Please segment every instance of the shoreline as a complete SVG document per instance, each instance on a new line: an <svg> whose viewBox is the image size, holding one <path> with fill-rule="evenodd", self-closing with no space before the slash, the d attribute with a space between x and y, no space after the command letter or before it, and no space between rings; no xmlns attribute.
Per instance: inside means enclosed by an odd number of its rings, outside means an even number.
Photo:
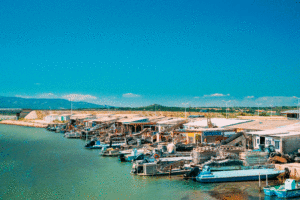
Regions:
<svg viewBox="0 0 300 200"><path fill-rule="evenodd" d="M12 125L23 126L30 127L41 128L45 128L49 125L45 123L29 122L24 121L8 120L2 120L4 121L0 121L0 124Z"/></svg>

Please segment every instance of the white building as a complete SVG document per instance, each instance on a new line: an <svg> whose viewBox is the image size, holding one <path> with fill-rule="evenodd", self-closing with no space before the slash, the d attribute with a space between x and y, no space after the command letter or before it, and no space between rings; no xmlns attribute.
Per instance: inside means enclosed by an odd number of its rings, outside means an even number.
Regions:
<svg viewBox="0 0 300 200"><path fill-rule="evenodd" d="M259 145L263 145L266 147L270 146L268 145L272 145L275 147L275 151L282 153L290 153L299 149L300 149L300 123L290 125L286 126L262 131L249 132L248 134L252 135L253 148L258 150L259 146Z"/></svg>
<svg viewBox="0 0 300 200"><path fill-rule="evenodd" d="M60 115L60 121L70 121L71 117L71 115L69 114L62 114L64 115Z"/></svg>
<svg viewBox="0 0 300 200"><path fill-rule="evenodd" d="M53 122L55 120L59 120L59 115L55 114L52 114L47 116L43 119L48 122Z"/></svg>
<svg viewBox="0 0 300 200"><path fill-rule="evenodd" d="M59 121L69 121L71 116L72 115L66 114L60 115L54 114L52 114L47 116L43 119L48 122L52 122L56 120Z"/></svg>
<svg viewBox="0 0 300 200"><path fill-rule="evenodd" d="M219 118L211 118L211 123L215 126L219 128L222 128L234 125L244 123L252 121L250 120L233 119ZM191 122L184 124L184 129L196 129L209 128L208 126L207 119L201 119L203 120L199 120Z"/></svg>

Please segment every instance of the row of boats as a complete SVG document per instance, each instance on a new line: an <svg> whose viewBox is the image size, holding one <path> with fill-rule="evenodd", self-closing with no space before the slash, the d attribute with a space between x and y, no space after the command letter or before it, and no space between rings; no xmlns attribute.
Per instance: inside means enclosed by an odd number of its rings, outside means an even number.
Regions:
<svg viewBox="0 0 300 200"><path fill-rule="evenodd" d="M287 172L284 170L276 170L273 165L251 166L243 166L243 162L237 159L230 159L227 157L214 157L200 165L193 163L194 157L195 157L191 151L177 151L179 150L187 150L178 144L167 143L144 144L144 146L138 138L136 145L129 145L124 142L105 142L97 140L97 138L93 138L84 147L88 149L100 149L100 156L107 157L118 157L119 162L132 162L131 173L140 176L163 176L182 175L186 179L191 179L200 183L232 182L245 181L256 181L276 178L279 175ZM284 185L268 186L263 189L266 196L276 196L282 198L287 198L300 196L300 185L296 183L294 179L287 179ZM76 132L63 132L63 128L59 131L55 131L64 133L66 138L80 138L76 136ZM204 147L209 150L210 147Z"/></svg>
<svg viewBox="0 0 300 200"><path fill-rule="evenodd" d="M277 170L274 168L268 168L265 166L254 167L250 168L245 166L239 165L239 169L231 170L221 170L224 169L228 169L228 166L214 168L214 165L205 165L200 169L198 166L194 167L191 163L193 159L190 152L176 152L176 146L172 143L165 145L162 144L151 150L145 146L139 149L135 148L126 150L119 150L120 147L126 144L102 144L98 141L94 142L92 141L84 147L91 149L95 149L96 147L101 150L100 155L105 156L118 157L118 160L122 162L132 162L132 168L131 173L144 176L173 175L184 174L184 176L203 183L216 182L243 181L265 180L267 178L271 179L276 177L280 174L286 172L283 170ZM268 166L268 167L272 167L273 165Z"/></svg>

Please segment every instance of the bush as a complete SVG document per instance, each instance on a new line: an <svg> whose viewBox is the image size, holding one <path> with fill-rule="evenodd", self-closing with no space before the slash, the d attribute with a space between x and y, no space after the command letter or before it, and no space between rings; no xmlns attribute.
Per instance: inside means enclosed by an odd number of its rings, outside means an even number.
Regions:
<svg viewBox="0 0 300 200"><path fill-rule="evenodd" d="M240 116L246 116L247 114L243 112L242 113L241 111Z"/></svg>
<svg viewBox="0 0 300 200"><path fill-rule="evenodd" d="M267 116L267 113L265 112L261 113L260 112L259 116Z"/></svg>

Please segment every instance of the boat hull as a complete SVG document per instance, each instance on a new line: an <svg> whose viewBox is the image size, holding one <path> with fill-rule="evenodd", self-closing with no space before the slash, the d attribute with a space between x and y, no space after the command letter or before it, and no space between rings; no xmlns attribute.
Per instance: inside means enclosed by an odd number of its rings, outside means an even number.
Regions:
<svg viewBox="0 0 300 200"><path fill-rule="evenodd" d="M84 148L91 149L102 149L104 147L101 145L95 145L93 146L86 147Z"/></svg>
<svg viewBox="0 0 300 200"><path fill-rule="evenodd" d="M276 195L275 191L271 188L264 188L263 191L264 189L264 194L268 196L276 196Z"/></svg>
<svg viewBox="0 0 300 200"><path fill-rule="evenodd" d="M259 176L257 175L253 175L253 176L235 177L223 177L217 178L217 177L199 178L197 176L196 180L199 182L206 183L223 182L234 182L251 181L255 181L259 180ZM272 179L277 177L280 174L278 173L279 174L268 175L268 179ZM261 175L260 178L262 180L266 180L266 175Z"/></svg>
<svg viewBox="0 0 300 200"><path fill-rule="evenodd" d="M153 174L137 173L137 175L142 176L164 176L177 175L181 175L186 173L190 171L191 170L178 170L174 169L170 172L158 172Z"/></svg>
<svg viewBox="0 0 300 200"><path fill-rule="evenodd" d="M80 139L80 136L66 136L67 139Z"/></svg>
<svg viewBox="0 0 300 200"><path fill-rule="evenodd" d="M239 170L228 171L216 172L211 172L209 168L205 168L196 178L196 180L203 183L224 182L229 182L250 181L255 181L260 180L258 179L265 180L268 176L268 179L272 179L277 177L279 174L284 172L284 170L280 171L279 171L272 169L259 169Z"/></svg>
<svg viewBox="0 0 300 200"><path fill-rule="evenodd" d="M115 154L101 154L101 156L106 157L118 157L119 155L119 153Z"/></svg>
<svg viewBox="0 0 300 200"><path fill-rule="evenodd" d="M287 190L276 190L275 192L277 197L282 198L288 198L299 197L300 195L300 187L299 189Z"/></svg>

